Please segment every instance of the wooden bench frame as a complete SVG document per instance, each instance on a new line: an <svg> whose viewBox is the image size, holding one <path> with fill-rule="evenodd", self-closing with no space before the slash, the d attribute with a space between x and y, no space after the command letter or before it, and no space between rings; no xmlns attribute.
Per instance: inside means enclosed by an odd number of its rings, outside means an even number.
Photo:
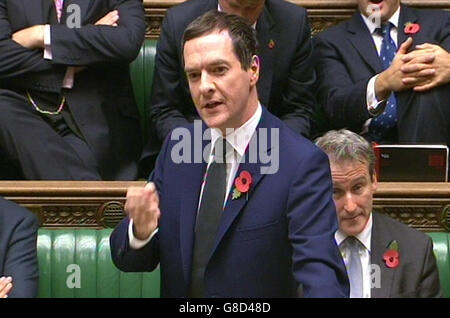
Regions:
<svg viewBox="0 0 450 318"><path fill-rule="evenodd" d="M127 187L132 186L143 186L145 181L125 182L100 182L88 181L84 182L64 181L0 181L0 195L21 205L28 208L38 215L42 227L51 228L102 228L113 227L124 217L123 208ZM450 183L379 183L379 188L375 196L374 203L375 209L417 229L428 232L450 232Z"/></svg>

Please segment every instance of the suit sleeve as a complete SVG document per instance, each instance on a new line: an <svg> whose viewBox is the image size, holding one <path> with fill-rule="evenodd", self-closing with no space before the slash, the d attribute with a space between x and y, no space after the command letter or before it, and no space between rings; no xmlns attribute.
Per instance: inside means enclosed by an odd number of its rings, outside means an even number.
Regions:
<svg viewBox="0 0 450 318"><path fill-rule="evenodd" d="M316 148L312 150L298 166L290 191L288 201L288 218L289 238L293 247L293 269L294 277L302 288L304 297L349 297L349 285L344 263L334 239L334 234L337 229L337 219L335 207L332 198L331 176L327 156Z"/></svg>
<svg viewBox="0 0 450 318"><path fill-rule="evenodd" d="M333 43L319 35L314 38L315 60L314 62L317 74L317 98L319 103L323 108L332 128L335 129L347 128L359 133L361 130L366 120L370 118L367 108L366 95L367 87L370 77L364 78L356 82L351 79L348 69L351 65L346 65L340 55L342 53L335 47Z"/></svg>
<svg viewBox="0 0 450 318"><path fill-rule="evenodd" d="M112 2L110 11L117 9L119 13L119 22L117 27L89 24L76 28L70 28L63 24L51 25L51 34L52 62L56 64L79 66L84 66L92 64L113 61L121 61L125 60L130 62L136 58L145 36L145 22L142 1L138 0L116 0Z"/></svg>
<svg viewBox="0 0 450 318"><path fill-rule="evenodd" d="M24 47L12 40L12 34L14 33L9 22L7 13L6 0L0 0L0 79L18 76L31 72L37 72L49 70L52 67L50 62L43 59L43 54L42 50L31 50Z"/></svg>
<svg viewBox="0 0 450 318"><path fill-rule="evenodd" d="M315 107L316 102L313 92L313 87L316 77L313 62L313 51L309 24L306 15L301 19L303 22L300 27L298 44L293 63L290 67L290 72L288 76L287 84L282 93L281 115L280 117L290 128L308 138L310 134L312 111Z"/></svg>
<svg viewBox="0 0 450 318"><path fill-rule="evenodd" d="M133 249L129 246L129 238L128 234L129 218L125 217L114 230L110 238L111 253L113 262L118 269L127 272L134 272L153 271L159 263L159 233L156 233L152 239L143 247L137 250ZM154 182L160 196L162 195L163 183L162 185L163 167L164 159L168 148L167 141L163 147L156 163L155 170L150 174L149 181Z"/></svg>
<svg viewBox="0 0 450 318"><path fill-rule="evenodd" d="M161 34L158 41L155 62L155 70L152 91L150 110L150 116L152 124L156 131L159 140L162 141L167 137L172 129L189 123L187 119L179 109L183 104L192 105L191 97L185 93L185 84L182 79L186 75L180 71L182 69L178 54L178 48L180 44L176 43L177 39L173 26L177 23L169 10L163 22Z"/></svg>
<svg viewBox="0 0 450 318"><path fill-rule="evenodd" d="M37 297L38 279L37 241L38 222L36 217L30 213L29 215L19 221L12 234L11 239L8 245L8 250L4 270L4 275L13 277L13 289L9 296L14 298Z"/></svg>
<svg viewBox="0 0 450 318"><path fill-rule="evenodd" d="M428 237L424 265L423 267L420 284L417 297L425 298L438 297L442 297L442 292L439 277L438 267L437 266L435 256L433 252L433 245L432 240Z"/></svg>

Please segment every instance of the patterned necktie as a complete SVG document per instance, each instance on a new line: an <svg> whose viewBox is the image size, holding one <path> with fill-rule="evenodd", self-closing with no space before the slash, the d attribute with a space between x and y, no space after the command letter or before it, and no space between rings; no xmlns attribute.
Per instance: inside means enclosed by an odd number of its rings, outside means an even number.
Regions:
<svg viewBox="0 0 450 318"><path fill-rule="evenodd" d="M391 130L396 126L397 120L397 101L394 93L391 93L386 103L386 106L384 112L371 120L369 127L369 132L370 136L373 141L383 141L383 139L387 137ZM390 67L395 56L397 49L395 44L390 35L392 26L392 23L382 25L382 28L378 28L377 31L383 38L380 53L380 59L382 64L383 70L385 70Z"/></svg>
<svg viewBox="0 0 450 318"><path fill-rule="evenodd" d="M63 9L63 4L64 0L54 0L57 16L58 21L59 23L62 15Z"/></svg>
<svg viewBox="0 0 450 318"><path fill-rule="evenodd" d="M349 254L348 261L346 265L350 282L350 298L363 298L363 276L361 260L359 255L360 249L362 245L357 238L353 237L347 237L345 241Z"/></svg>
<svg viewBox="0 0 450 318"><path fill-rule="evenodd" d="M207 263L214 244L219 224L223 209L226 189L226 165L225 160L226 144L223 138L219 138L216 142L214 148L214 158L207 171L200 206L198 211L196 223L193 256L191 274L191 282L190 286L189 297L204 297L204 275Z"/></svg>

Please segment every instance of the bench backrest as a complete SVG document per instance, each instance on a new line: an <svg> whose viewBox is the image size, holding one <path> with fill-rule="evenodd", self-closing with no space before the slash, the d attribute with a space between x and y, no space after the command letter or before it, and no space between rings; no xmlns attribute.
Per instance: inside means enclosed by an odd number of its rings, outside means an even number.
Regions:
<svg viewBox="0 0 450 318"><path fill-rule="evenodd" d="M38 252L40 277L39 284L39 297L70 298L86 297L90 298L113 297L123 298L130 297L138 298L143 297L158 298L160 294L160 275L159 268L152 273L125 273L118 270L112 262L110 252L109 239L112 229L94 230L80 230L76 229L56 230L41 229L38 235ZM437 260L444 297L450 298L449 233L437 232L428 234L432 237L434 244L434 250Z"/></svg>
<svg viewBox="0 0 450 318"><path fill-rule="evenodd" d="M38 297L65 298L97 298L110 297L125 298L130 297L139 298L143 297L158 298L160 294L160 280L159 269L149 273L125 273L118 270L112 262L110 252L109 237L113 229L93 230L55 230L39 229L38 237L39 285Z"/></svg>

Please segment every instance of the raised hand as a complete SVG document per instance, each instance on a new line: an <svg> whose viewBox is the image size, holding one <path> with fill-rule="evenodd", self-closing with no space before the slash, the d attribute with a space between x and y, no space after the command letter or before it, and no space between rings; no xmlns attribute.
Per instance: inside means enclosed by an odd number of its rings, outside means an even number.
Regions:
<svg viewBox="0 0 450 318"><path fill-rule="evenodd" d="M134 230L134 234L137 239L143 240L147 239L150 235L158 226L158 221L160 216L159 203L159 197L154 183L150 182L144 187L132 187L128 189L127 194L125 208L125 212L128 214L129 218L133 220Z"/></svg>

